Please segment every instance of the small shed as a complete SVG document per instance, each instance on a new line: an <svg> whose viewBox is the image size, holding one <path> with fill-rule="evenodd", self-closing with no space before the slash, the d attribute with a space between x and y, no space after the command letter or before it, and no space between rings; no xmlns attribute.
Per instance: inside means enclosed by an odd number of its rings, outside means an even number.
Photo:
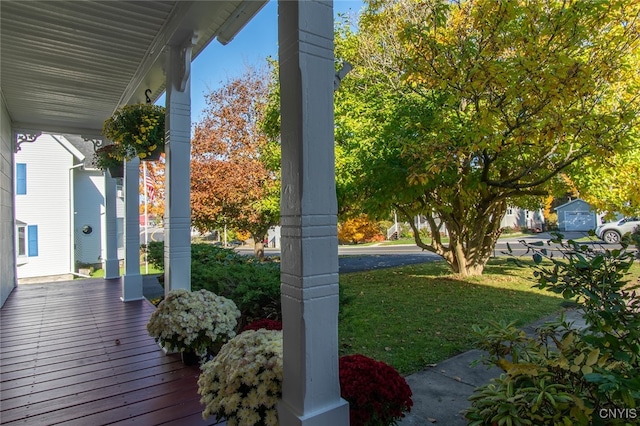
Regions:
<svg viewBox="0 0 640 426"><path fill-rule="evenodd" d="M588 231L596 228L596 214L592 209L589 203L580 199L575 199L555 208L558 218L558 227L560 231Z"/></svg>

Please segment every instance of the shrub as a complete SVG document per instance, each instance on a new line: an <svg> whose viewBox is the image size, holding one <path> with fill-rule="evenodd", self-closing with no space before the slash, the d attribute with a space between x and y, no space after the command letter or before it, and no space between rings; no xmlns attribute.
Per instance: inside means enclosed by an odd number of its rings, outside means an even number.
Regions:
<svg viewBox="0 0 640 426"><path fill-rule="evenodd" d="M635 296L638 285L629 283L626 278L633 261L633 252L627 251L629 240L623 240L622 249L598 251L587 245L582 245L573 241L563 242L559 233L549 243L558 244L563 256L557 259L542 243L525 244L533 254L535 287L561 294L567 299L575 299L583 313L587 328L575 330L562 319L537 330L536 336L530 337L510 324L492 323L484 327L475 326L474 330L480 339L479 347L489 352L484 362L501 368L506 372L487 385L477 388L471 397L472 405L466 415L470 425L499 424L606 424L598 415L603 412L621 412L640 406L640 323L640 300ZM616 424L614 420L606 420L607 424Z"/></svg>
<svg viewBox="0 0 640 426"><path fill-rule="evenodd" d="M208 263L220 263L225 264L244 263L251 259L236 252L232 249L219 247L208 243L195 243L191 245L191 252L192 270ZM164 242L158 242L154 241L141 248L146 251L148 260L156 268L164 270Z"/></svg>
<svg viewBox="0 0 640 426"><path fill-rule="evenodd" d="M379 224L370 220L367 215L361 215L357 217L348 219L338 225L338 237L339 241L347 243L355 244L367 242L374 240L376 237L381 236L381 230Z"/></svg>
<svg viewBox="0 0 640 426"><path fill-rule="evenodd" d="M158 269L164 270L164 242L159 242L153 241L141 246L141 250L147 254L147 259L149 263Z"/></svg>
<svg viewBox="0 0 640 426"><path fill-rule="evenodd" d="M344 356L339 359L339 377L342 397L349 402L350 410L350 426L383 426L394 425L411 409L413 402L411 398L412 393L404 378L392 367L383 362L377 361L362 355L357 354Z"/></svg>
<svg viewBox="0 0 640 426"><path fill-rule="evenodd" d="M545 226L547 231L556 230L558 229L558 217L557 213L550 213L549 215L545 215Z"/></svg>
<svg viewBox="0 0 640 426"><path fill-rule="evenodd" d="M261 262L256 258L239 254L232 249L218 247L208 243L197 243L191 245L191 290L205 289L233 300L243 314L243 321L250 321L256 318L263 318L268 317L277 319L281 318L280 305L280 265L276 262ZM159 269L164 269L164 247L163 242L150 242L146 248L149 261Z"/></svg>
<svg viewBox="0 0 640 426"><path fill-rule="evenodd" d="M511 226L513 227L508 226L501 229L501 233L504 235L507 235L515 233L519 233L521 232L521 228L517 225Z"/></svg>
<svg viewBox="0 0 640 426"><path fill-rule="evenodd" d="M254 257L241 255L232 249L218 247L208 243L193 243L191 247L191 290L205 289L234 301L242 313L241 324L246 324L256 319L268 318L277 320L281 319L280 293L280 264L276 262L261 262ZM150 263L159 269L164 269L164 247L163 242L150 242L145 248ZM340 316L344 315L343 307L351 301L340 286L339 290L340 308Z"/></svg>

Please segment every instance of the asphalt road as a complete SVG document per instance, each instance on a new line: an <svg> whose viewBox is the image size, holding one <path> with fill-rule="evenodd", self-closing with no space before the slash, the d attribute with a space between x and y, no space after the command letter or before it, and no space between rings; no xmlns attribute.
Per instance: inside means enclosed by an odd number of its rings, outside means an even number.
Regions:
<svg viewBox="0 0 640 426"><path fill-rule="evenodd" d="M441 257L431 252L425 251L414 245L386 245L352 246L341 245L338 249L339 259L339 270L343 273L420 263L441 259ZM530 243L543 241L548 250L553 251L558 250L556 245L546 246L546 242L551 238L549 234L544 233L525 237L503 238L498 241L494 251L494 256L498 257L507 256L511 247L511 255L528 257L527 248L519 241L523 240ZM619 245L606 245L599 241L588 241L580 244L592 245L596 249L610 249L619 248ZM572 238L576 239L584 237L586 233L564 233L564 240ZM268 256L280 256L280 249L267 248L264 253ZM239 247L235 250L241 253L249 255L253 253L253 247Z"/></svg>
<svg viewBox="0 0 640 426"><path fill-rule="evenodd" d="M147 230L147 239L149 242L156 241L164 241L164 228L154 227L150 226ZM145 245L145 229L142 225L140 228L140 243Z"/></svg>
<svg viewBox="0 0 640 426"><path fill-rule="evenodd" d="M340 245L338 251L340 272L344 273L427 262L442 259L438 255L421 249L413 244L408 245L369 245L365 246L355 245ZM530 243L542 241L546 243L551 237L548 233L510 238L500 238L494 250L494 257L507 256L509 244L512 255L527 257L527 249L519 240L524 240ZM163 241L163 228L150 228L148 232L148 241ZM595 248L610 249L619 248L619 245L606 245L597 240L584 243L591 245ZM586 233L577 232L564 234L565 240L572 238L576 239L584 237ZM253 254L253 248L247 246L235 248L238 252L249 255ZM266 248L264 253L268 256L280 256L280 249ZM144 229L141 229L141 243L144 243ZM548 250L555 250L556 246L548 246Z"/></svg>

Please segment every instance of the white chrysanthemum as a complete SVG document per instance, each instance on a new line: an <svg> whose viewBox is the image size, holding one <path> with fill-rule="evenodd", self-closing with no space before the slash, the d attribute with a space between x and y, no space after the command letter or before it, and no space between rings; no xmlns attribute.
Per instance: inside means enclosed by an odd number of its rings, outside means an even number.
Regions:
<svg viewBox="0 0 640 426"><path fill-rule="evenodd" d="M198 382L201 403L206 406L202 416L215 415L227 419L227 424L252 425L261 421L268 425L278 425L276 405L281 395L282 381L282 331L262 330L255 331L251 330L240 334L225 344L214 359L204 364Z"/></svg>
<svg viewBox="0 0 640 426"><path fill-rule="evenodd" d="M270 412L267 412L265 418L265 422L267 426L278 426L278 420L277 413L272 411L268 411Z"/></svg>
<svg viewBox="0 0 640 426"><path fill-rule="evenodd" d="M172 291L151 316L147 327L149 334L166 347L177 350L193 350L198 353L202 354L206 352L207 348L218 342L224 342L235 335L235 329L240 313L233 301L217 295L206 290L192 292L182 289Z"/></svg>

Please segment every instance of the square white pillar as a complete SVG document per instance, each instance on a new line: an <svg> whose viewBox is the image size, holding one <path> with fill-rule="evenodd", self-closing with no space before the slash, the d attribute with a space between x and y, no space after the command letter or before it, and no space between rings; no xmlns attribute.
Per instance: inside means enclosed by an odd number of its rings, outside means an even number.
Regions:
<svg viewBox="0 0 640 426"><path fill-rule="evenodd" d="M279 57L281 98L282 134L281 273L283 327L283 361L284 365L283 394L278 410L280 425L341 426L349 424L348 403L341 399L338 372L338 270L337 203L335 188L333 118L334 62L333 47L333 7L331 1L279 1Z"/></svg>
<svg viewBox="0 0 640 426"><path fill-rule="evenodd" d="M122 280L122 300L125 302L144 299L143 290L142 277L140 273L140 238L139 215L139 168L140 160L136 157L130 161L125 161L125 175L124 180L125 202L125 274Z"/></svg>
<svg viewBox="0 0 640 426"><path fill-rule="evenodd" d="M104 239L105 243L105 258L104 263L105 279L115 279L120 277L119 263L117 245L117 184L116 179L110 177L108 173L105 173L104 182L105 180L105 193L104 197L105 209L105 226L104 231L105 235Z"/></svg>
<svg viewBox="0 0 640 426"><path fill-rule="evenodd" d="M183 44L169 46L166 86L166 124L165 143L166 163L165 174L166 196L165 208L164 251L165 278L164 282L165 294L174 289L191 289L191 258L190 205L190 135L191 125L190 70L192 37Z"/></svg>

